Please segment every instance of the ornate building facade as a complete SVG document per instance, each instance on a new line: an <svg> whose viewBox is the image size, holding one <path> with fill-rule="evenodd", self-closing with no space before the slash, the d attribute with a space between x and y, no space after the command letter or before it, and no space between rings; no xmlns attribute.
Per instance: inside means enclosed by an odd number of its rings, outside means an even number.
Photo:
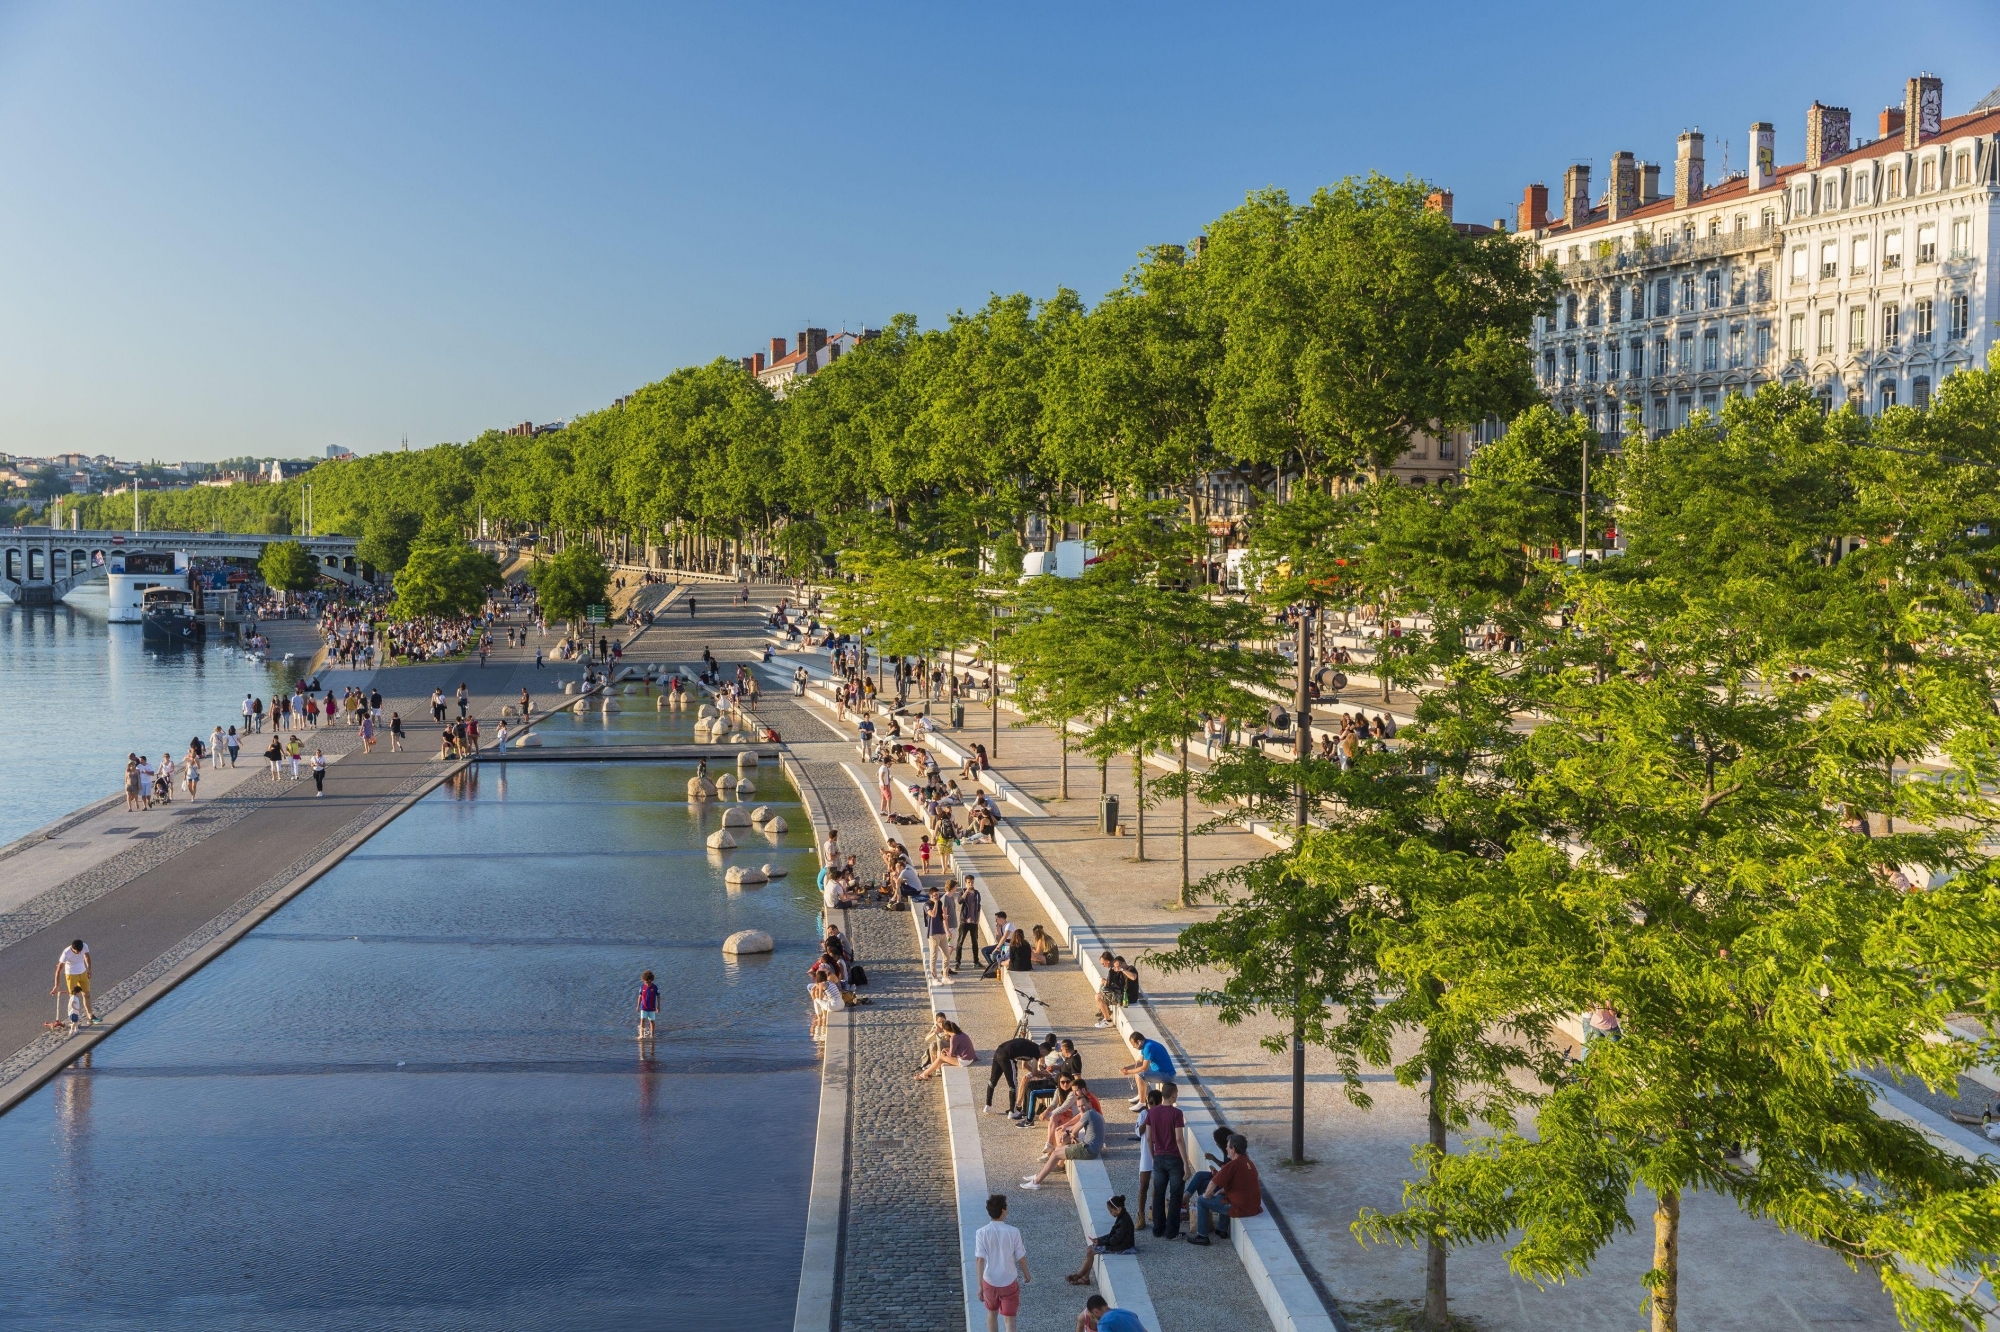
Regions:
<svg viewBox="0 0 2000 1332"><path fill-rule="evenodd" d="M1774 379L1809 383L1829 405L1852 400L1871 412L1900 403L1925 404L1944 374L1985 363L2000 313L1996 308L1991 237L2000 200L2000 93L1955 119L1942 117L1942 84L1927 76L1907 81L1903 106L1883 111L1877 140L1853 145L1848 111L1815 103L1807 112L1807 160L1776 166L1771 123L1750 126L1750 167L1711 186L1705 181L1704 138L1698 131L1679 135L1671 196L1659 193L1659 167L1616 153L1602 194L1593 199L1589 166L1571 166L1564 177L1559 218L1550 218L1546 186L1527 187L1518 227L1558 269L1565 285L1554 310L1539 320L1532 340L1541 387L1559 408L1588 415L1609 445L1636 428L1660 433Z"/></svg>

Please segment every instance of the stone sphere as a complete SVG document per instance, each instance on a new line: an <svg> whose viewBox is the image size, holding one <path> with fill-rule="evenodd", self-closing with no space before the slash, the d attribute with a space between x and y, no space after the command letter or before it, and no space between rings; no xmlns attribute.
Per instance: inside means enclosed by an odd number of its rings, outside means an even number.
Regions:
<svg viewBox="0 0 2000 1332"><path fill-rule="evenodd" d="M733 956L774 952L774 944L771 936L764 931L751 929L734 932L723 943L724 954Z"/></svg>

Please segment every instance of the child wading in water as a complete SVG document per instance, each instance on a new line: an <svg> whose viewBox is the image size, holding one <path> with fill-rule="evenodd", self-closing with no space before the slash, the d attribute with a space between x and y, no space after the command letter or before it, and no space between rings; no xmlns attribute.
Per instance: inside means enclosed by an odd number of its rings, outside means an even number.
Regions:
<svg viewBox="0 0 2000 1332"><path fill-rule="evenodd" d="M659 1005L660 993L652 970L643 971L637 1002L638 1014L637 1037L642 1040L654 1037L656 1033L656 1018Z"/></svg>

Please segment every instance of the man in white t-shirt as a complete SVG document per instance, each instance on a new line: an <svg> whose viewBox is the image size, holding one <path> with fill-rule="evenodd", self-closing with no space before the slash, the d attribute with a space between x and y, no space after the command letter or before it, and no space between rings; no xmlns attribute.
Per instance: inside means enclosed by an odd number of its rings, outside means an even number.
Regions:
<svg viewBox="0 0 2000 1332"><path fill-rule="evenodd" d="M50 994L76 995L80 997L86 1022L93 1024L97 1022L90 1001L90 987L92 967L89 949L82 939L76 939L59 956Z"/></svg>
<svg viewBox="0 0 2000 1332"><path fill-rule="evenodd" d="M891 813L891 802L894 784L894 775L886 758L877 767L876 776L880 793L880 814L886 817Z"/></svg>
<svg viewBox="0 0 2000 1332"><path fill-rule="evenodd" d="M1020 1301L1021 1287L1032 1280L1021 1235L1018 1229L1006 1223L1007 1200L1004 1194L993 1194L985 1202L990 1222L976 1233L974 1246L981 1301L986 1309L988 1332L998 1332L1003 1321L1007 1332L1014 1332Z"/></svg>

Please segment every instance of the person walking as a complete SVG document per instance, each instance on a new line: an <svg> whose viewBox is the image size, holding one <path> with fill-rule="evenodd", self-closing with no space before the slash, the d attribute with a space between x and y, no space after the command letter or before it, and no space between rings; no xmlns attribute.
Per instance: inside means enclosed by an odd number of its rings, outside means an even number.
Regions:
<svg viewBox="0 0 2000 1332"><path fill-rule="evenodd" d="M932 893L924 912L929 950L927 975L940 984L951 984L946 971L946 950L949 931L949 898L945 892Z"/></svg>
<svg viewBox="0 0 2000 1332"><path fill-rule="evenodd" d="M245 733L250 732L253 713L253 696L247 692L241 706L242 725Z"/></svg>
<svg viewBox="0 0 2000 1332"><path fill-rule="evenodd" d="M655 974L650 970L644 970L642 974L637 1000L638 1022L638 1039L643 1041L656 1036L656 1021L660 1003L660 988L655 982Z"/></svg>
<svg viewBox="0 0 2000 1332"><path fill-rule="evenodd" d="M143 778L138 757L129 752L125 770L125 792L128 812L138 812L143 791Z"/></svg>
<svg viewBox="0 0 2000 1332"><path fill-rule="evenodd" d="M955 898L955 908L958 927L954 942L953 959L948 974L956 974L963 961L964 949L969 941L973 947L976 964L979 960L978 932L981 915L981 896L975 885L974 876L968 873Z"/></svg>
<svg viewBox="0 0 2000 1332"><path fill-rule="evenodd" d="M371 713L363 713L359 727L365 753L371 752L376 741L375 719Z"/></svg>
<svg viewBox="0 0 2000 1332"><path fill-rule="evenodd" d="M456 691L455 695L459 718L463 719L467 716L469 705L469 692L466 684L461 682Z"/></svg>
<svg viewBox="0 0 2000 1332"><path fill-rule="evenodd" d="M301 764L303 757L303 743L295 733L290 739L287 749L290 766L290 779L295 782L299 779Z"/></svg>
<svg viewBox="0 0 2000 1332"><path fill-rule="evenodd" d="M891 813L891 802L894 784L894 779L892 771L885 755L878 765L876 775L880 796L880 814L886 817Z"/></svg>
<svg viewBox="0 0 2000 1332"><path fill-rule="evenodd" d="M55 997L60 994L79 996L86 1021L93 1025L97 1022L90 998L93 967L90 951L83 939L77 938L58 957L50 995Z"/></svg>
<svg viewBox="0 0 2000 1332"><path fill-rule="evenodd" d="M395 753L403 752L405 736L399 713L392 710L389 723L390 752Z"/></svg>
<svg viewBox="0 0 2000 1332"><path fill-rule="evenodd" d="M691 595L688 599L688 612L691 620L696 616L696 599Z"/></svg>
<svg viewBox="0 0 2000 1332"><path fill-rule="evenodd" d="M275 732L264 754L268 764L268 774L271 779L278 780L282 778L282 766L284 754L282 745Z"/></svg>
<svg viewBox="0 0 2000 1332"><path fill-rule="evenodd" d="M198 787L201 776L201 762L199 754L191 747L184 762L183 773L183 785L185 793L191 802L198 798Z"/></svg>
<svg viewBox="0 0 2000 1332"><path fill-rule="evenodd" d="M325 757L321 749L316 745L310 760L310 769L315 788L315 796L324 797L324 781L327 765Z"/></svg>
<svg viewBox="0 0 2000 1332"><path fill-rule="evenodd" d="M241 738L236 727L232 725L228 730L225 737L225 742L229 761L229 765L232 769L236 767L241 745Z"/></svg>
<svg viewBox="0 0 2000 1332"><path fill-rule="evenodd" d="M1014 1332L1022 1286L1033 1281L1019 1230L1004 1221L1008 1210L1006 1195L994 1194L986 1200L986 1210L991 1221L976 1233L974 1247L980 1300L987 1311L987 1332L998 1332L1003 1322L1007 1332Z"/></svg>

